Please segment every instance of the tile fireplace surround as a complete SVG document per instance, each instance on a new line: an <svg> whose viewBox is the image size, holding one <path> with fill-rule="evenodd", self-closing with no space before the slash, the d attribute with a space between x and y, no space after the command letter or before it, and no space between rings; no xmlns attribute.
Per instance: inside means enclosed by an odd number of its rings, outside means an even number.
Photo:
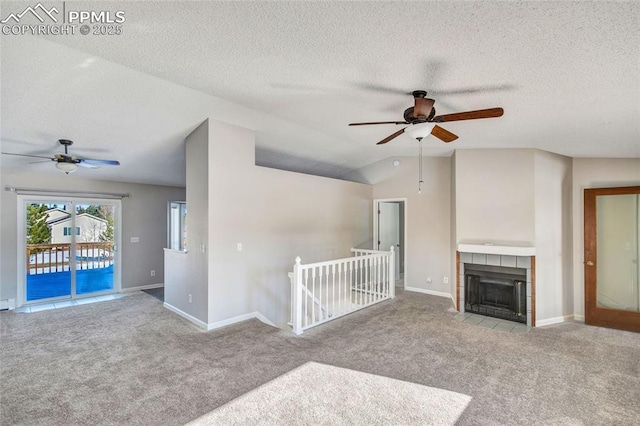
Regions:
<svg viewBox="0 0 640 426"><path fill-rule="evenodd" d="M459 244L456 254L456 301L459 313L465 312L465 293L464 264L499 266L525 269L527 278L526 295L527 326L531 327L535 326L535 248L526 246L495 245L493 244Z"/></svg>

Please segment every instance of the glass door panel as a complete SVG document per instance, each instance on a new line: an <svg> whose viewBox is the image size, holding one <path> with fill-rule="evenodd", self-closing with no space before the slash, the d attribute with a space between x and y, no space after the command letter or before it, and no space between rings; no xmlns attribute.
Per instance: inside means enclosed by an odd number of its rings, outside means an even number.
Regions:
<svg viewBox="0 0 640 426"><path fill-rule="evenodd" d="M92 293L112 291L114 287L114 260L115 212L116 206L107 204L76 204L75 233L76 246L75 251L76 273L75 278L77 295L85 295Z"/></svg>
<svg viewBox="0 0 640 426"><path fill-rule="evenodd" d="M597 237L597 305L602 307L640 312L640 296L638 280L638 222L640 217L638 213L638 202L639 196L634 194L598 196L596 200Z"/></svg>
<svg viewBox="0 0 640 426"><path fill-rule="evenodd" d="M52 299L69 298L72 294L72 260L71 255L72 237L65 234L65 229L72 227L73 216L70 202L57 202L41 201L43 202L25 202L26 226L25 234L26 244L26 301L31 302Z"/></svg>

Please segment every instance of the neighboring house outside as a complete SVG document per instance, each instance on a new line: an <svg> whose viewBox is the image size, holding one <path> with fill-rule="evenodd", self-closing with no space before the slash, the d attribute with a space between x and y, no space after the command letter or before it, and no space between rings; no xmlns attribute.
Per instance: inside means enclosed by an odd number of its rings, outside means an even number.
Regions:
<svg viewBox="0 0 640 426"><path fill-rule="evenodd" d="M49 224L62 218L70 217L70 213L62 209L55 207L57 208L52 208L46 211L47 217L47 224Z"/></svg>
<svg viewBox="0 0 640 426"><path fill-rule="evenodd" d="M76 216L75 227L75 231L72 227L71 218L67 212L67 216L61 216L57 219L53 220L49 219L47 222L51 229L51 244L71 243L71 238L74 233L78 242L96 242L100 241L100 237L107 229L107 221L101 218L85 213L80 214Z"/></svg>

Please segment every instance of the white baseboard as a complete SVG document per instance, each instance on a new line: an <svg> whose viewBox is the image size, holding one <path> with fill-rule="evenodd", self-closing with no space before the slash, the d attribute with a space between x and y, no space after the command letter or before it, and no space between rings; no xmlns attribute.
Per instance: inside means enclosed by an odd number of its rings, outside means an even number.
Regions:
<svg viewBox="0 0 640 426"><path fill-rule="evenodd" d="M132 292L145 290L159 288L164 287L164 283L159 283L157 284L153 284L141 286L122 288L121 287L121 292Z"/></svg>
<svg viewBox="0 0 640 426"><path fill-rule="evenodd" d="M9 298L11 299L6 299L0 300L0 310L11 310L15 309L15 299L13 298Z"/></svg>
<svg viewBox="0 0 640 426"><path fill-rule="evenodd" d="M277 326L262 314L260 312L256 311L231 318L208 324L165 302L164 303L164 307L190 321L206 331L210 331L216 329L254 318L266 324L277 328Z"/></svg>
<svg viewBox="0 0 640 426"><path fill-rule="evenodd" d="M584 315L577 315L577 314L573 316L574 321L583 322L585 321L585 319Z"/></svg>
<svg viewBox="0 0 640 426"><path fill-rule="evenodd" d="M575 316L573 315L566 315L568 316L563 316L550 318L541 320L537 319L536 320L535 326L537 327L541 327L550 325L557 324L569 321L574 320Z"/></svg>
<svg viewBox="0 0 640 426"><path fill-rule="evenodd" d="M199 327L205 330L207 330L207 323L204 322L189 314L165 302L164 301L163 306L169 310L190 321L195 324Z"/></svg>
<svg viewBox="0 0 640 426"><path fill-rule="evenodd" d="M431 290L421 288L404 286L406 287L403 288L407 291L422 293L437 296L439 297L452 298L451 294L446 292L442 292Z"/></svg>
<svg viewBox="0 0 640 426"><path fill-rule="evenodd" d="M236 323L244 321L255 318L264 323L271 326L276 327L276 325L269 320L263 315L257 311L249 313L230 318L213 323L207 324L207 331L227 326Z"/></svg>

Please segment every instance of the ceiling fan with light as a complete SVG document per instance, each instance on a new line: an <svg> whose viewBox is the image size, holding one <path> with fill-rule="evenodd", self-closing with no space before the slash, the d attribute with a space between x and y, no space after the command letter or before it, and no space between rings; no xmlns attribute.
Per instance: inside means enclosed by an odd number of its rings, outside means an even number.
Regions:
<svg viewBox="0 0 640 426"><path fill-rule="evenodd" d="M364 122L354 123L350 123L349 126L356 126L385 124L408 125L383 139L376 144L380 145L385 144L404 133L417 140L419 144L419 152L418 156L419 164L418 193L421 194L421 189L423 181L422 174L422 139L430 135L432 135L446 143L456 140L458 136L439 126L437 123L442 123L456 121L501 117L504 112L502 108L493 108L440 115L436 115L434 105L436 100L427 98L427 92L423 90L417 90L410 93L414 98L414 106L407 108L404 112L404 121Z"/></svg>
<svg viewBox="0 0 640 426"><path fill-rule="evenodd" d="M65 139L58 140L60 145L64 146L64 153L56 154L52 157L28 154L22 154L2 152L3 155L8 155L38 158L56 162L56 168L67 174L75 172L78 166L91 169L96 169L103 165L116 166L120 165L119 161L82 158L68 154L68 147L72 145L73 141ZM45 161L37 161L41 163Z"/></svg>
<svg viewBox="0 0 640 426"><path fill-rule="evenodd" d="M407 108L404 112L404 121L363 122L355 123L350 123L349 126L356 126L385 124L408 125L408 126L388 136L377 143L378 145L385 144L404 133L408 134L412 137L419 140L431 134L446 143L449 143L458 138L458 136L436 124L441 123L456 121L501 117L504 112L502 108L493 108L440 115L436 115L436 111L434 107L435 101L434 99L427 98L427 92L423 90L417 90L410 93L414 98L414 106Z"/></svg>

